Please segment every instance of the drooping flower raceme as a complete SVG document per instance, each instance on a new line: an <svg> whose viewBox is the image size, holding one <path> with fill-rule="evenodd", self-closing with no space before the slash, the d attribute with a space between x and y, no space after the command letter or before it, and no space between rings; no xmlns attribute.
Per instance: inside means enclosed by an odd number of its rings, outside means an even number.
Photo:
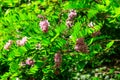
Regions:
<svg viewBox="0 0 120 80"><path fill-rule="evenodd" d="M74 49L79 52L88 53L89 52L88 47L85 43L84 40L84 38L80 38L76 40L76 44Z"/></svg>
<svg viewBox="0 0 120 80"><path fill-rule="evenodd" d="M43 20L42 22L41 20L39 24L43 32L47 32L48 30L48 26L50 26L49 22L47 21L49 20Z"/></svg>
<svg viewBox="0 0 120 80"><path fill-rule="evenodd" d="M12 43L12 40L9 40L4 46L5 51L6 50L10 50L9 49Z"/></svg>
<svg viewBox="0 0 120 80"><path fill-rule="evenodd" d="M27 37L26 36L21 39L23 40L17 40L16 42L18 46L24 46L27 41Z"/></svg>
<svg viewBox="0 0 120 80"><path fill-rule="evenodd" d="M75 10L71 10L68 16L68 17L70 20L77 16L77 14Z"/></svg>
<svg viewBox="0 0 120 80"><path fill-rule="evenodd" d="M55 67L58 68L60 67L62 60L62 55L60 53L56 53L54 57Z"/></svg>
<svg viewBox="0 0 120 80"><path fill-rule="evenodd" d="M34 61L30 58L29 57L26 61L26 64L32 66L34 65Z"/></svg>
<svg viewBox="0 0 120 80"><path fill-rule="evenodd" d="M75 10L71 10L69 14L68 13L68 17L66 21L66 26L69 28L73 25L74 19L77 15L77 14Z"/></svg>

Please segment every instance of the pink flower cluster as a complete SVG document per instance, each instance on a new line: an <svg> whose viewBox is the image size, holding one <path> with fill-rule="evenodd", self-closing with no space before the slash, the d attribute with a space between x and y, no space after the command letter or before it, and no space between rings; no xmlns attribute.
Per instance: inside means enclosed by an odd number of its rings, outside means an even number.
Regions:
<svg viewBox="0 0 120 80"><path fill-rule="evenodd" d="M27 37L26 36L24 37L20 40L17 40L16 42L18 46L24 46L27 41Z"/></svg>
<svg viewBox="0 0 120 80"><path fill-rule="evenodd" d="M76 44L74 49L79 52L88 53L89 52L88 47L85 43L84 40L84 38L79 38L78 40L77 38Z"/></svg>
<svg viewBox="0 0 120 80"><path fill-rule="evenodd" d="M70 20L75 18L77 15L76 11L75 10L71 10L68 16L68 17Z"/></svg>
<svg viewBox="0 0 120 80"><path fill-rule="evenodd" d="M48 30L48 26L50 26L49 22L47 21L49 20L43 20L42 22L41 20L39 24L43 32L47 32Z"/></svg>
<svg viewBox="0 0 120 80"><path fill-rule="evenodd" d="M26 61L26 64L32 66L34 65L34 61L30 58L29 57Z"/></svg>
<svg viewBox="0 0 120 80"><path fill-rule="evenodd" d="M70 21L68 18L66 21L66 26L69 28L72 26L73 22L74 21Z"/></svg>
<svg viewBox="0 0 120 80"><path fill-rule="evenodd" d="M68 17L66 21L66 26L70 28L72 26L74 21L73 20L77 15L76 11L75 10L71 10L69 14L68 13Z"/></svg>
<svg viewBox="0 0 120 80"><path fill-rule="evenodd" d="M58 68L59 68L62 62L62 55L60 53L56 53L54 57L55 67Z"/></svg>
<svg viewBox="0 0 120 80"><path fill-rule="evenodd" d="M12 40L9 40L4 46L5 51L6 50L10 50L9 49L12 43Z"/></svg>

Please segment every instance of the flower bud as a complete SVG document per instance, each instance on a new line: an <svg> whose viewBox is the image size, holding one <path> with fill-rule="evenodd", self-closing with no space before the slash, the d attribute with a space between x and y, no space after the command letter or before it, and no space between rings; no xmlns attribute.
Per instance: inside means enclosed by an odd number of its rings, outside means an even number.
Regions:
<svg viewBox="0 0 120 80"><path fill-rule="evenodd" d="M48 30L48 26L50 26L50 25L48 21L49 20L43 20L45 21L40 21L40 23L39 24L43 32L47 32Z"/></svg>

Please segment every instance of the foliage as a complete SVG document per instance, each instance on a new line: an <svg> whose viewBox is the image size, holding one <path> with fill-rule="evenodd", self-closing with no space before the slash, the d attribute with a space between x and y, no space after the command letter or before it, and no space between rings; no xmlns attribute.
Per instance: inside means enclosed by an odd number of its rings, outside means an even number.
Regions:
<svg viewBox="0 0 120 80"><path fill-rule="evenodd" d="M120 18L120 0L73 0L75 1L69 0L40 0L36 1L32 0L0 0L0 44L0 79L5 80L9 79L14 80L18 78L21 80L58 80L61 78L64 80L70 79L71 80L73 76L73 73L79 72L80 70L84 70L84 68L89 67L94 67L99 66L112 59L108 58L114 55L119 55L119 40L120 36L118 33L120 30L120 22L119 24ZM45 25L49 29L44 32L39 24L44 20L48 20L49 24ZM61 54L62 61L55 62L54 56L57 53ZM81 50L76 50L74 47L81 44L85 46L78 49L90 49L86 52ZM76 11L77 15L70 19L69 15L72 10ZM84 38L84 41L77 44L77 40L80 39ZM93 77L92 80L99 80L99 77ZM67 19L71 27L66 26ZM10 44L9 40L13 41ZM57 64L58 67L54 66ZM5 47L6 44L6 49ZM27 59L27 64L26 62Z"/></svg>

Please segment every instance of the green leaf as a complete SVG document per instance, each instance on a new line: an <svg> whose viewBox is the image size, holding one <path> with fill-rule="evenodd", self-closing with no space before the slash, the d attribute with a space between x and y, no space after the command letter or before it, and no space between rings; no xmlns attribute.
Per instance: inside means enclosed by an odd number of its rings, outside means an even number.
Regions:
<svg viewBox="0 0 120 80"><path fill-rule="evenodd" d="M113 39L111 42L107 43L106 48L107 49L111 47L114 43Z"/></svg>
<svg viewBox="0 0 120 80"><path fill-rule="evenodd" d="M38 66L34 65L34 66L30 68L30 73L28 74L33 74L37 72L38 70Z"/></svg>
<svg viewBox="0 0 120 80"><path fill-rule="evenodd" d="M110 0L105 0L106 6L109 6L110 2Z"/></svg>
<svg viewBox="0 0 120 80"><path fill-rule="evenodd" d="M110 68L109 73L113 74L111 73L114 73L115 69L111 69Z"/></svg>
<svg viewBox="0 0 120 80"><path fill-rule="evenodd" d="M92 44L94 39L95 38L91 38L88 44L88 46Z"/></svg>
<svg viewBox="0 0 120 80"><path fill-rule="evenodd" d="M89 10L87 15L89 19L95 16L98 12L97 10L91 9Z"/></svg>
<svg viewBox="0 0 120 80"><path fill-rule="evenodd" d="M57 33L51 40L52 43L59 35L59 33Z"/></svg>

